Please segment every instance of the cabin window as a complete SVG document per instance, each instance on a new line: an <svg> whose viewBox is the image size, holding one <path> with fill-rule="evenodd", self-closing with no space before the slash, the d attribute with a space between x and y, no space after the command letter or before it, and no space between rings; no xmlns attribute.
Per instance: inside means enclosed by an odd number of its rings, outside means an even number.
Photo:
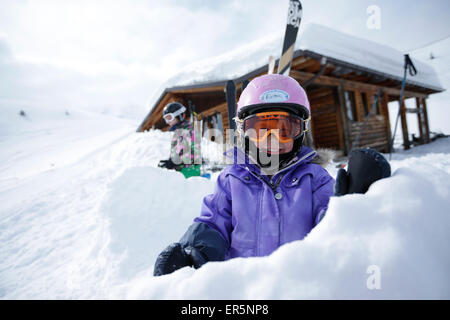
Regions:
<svg viewBox="0 0 450 320"><path fill-rule="evenodd" d="M203 137L205 137L211 141L216 141L218 137L215 136L218 134L222 135L223 133L223 126L222 117L220 113L215 113L214 115L208 116L202 119L202 125L201 123L203 133Z"/></svg>
<svg viewBox="0 0 450 320"><path fill-rule="evenodd" d="M375 107L376 107L375 114L379 115L381 114L380 111L380 103L381 97L378 97L377 103ZM374 94L373 99L374 103L375 102L376 96L376 94Z"/></svg>
<svg viewBox="0 0 450 320"><path fill-rule="evenodd" d="M361 93L362 101L364 112L364 116L367 116L369 112L369 108L368 103L367 93Z"/></svg>
<svg viewBox="0 0 450 320"><path fill-rule="evenodd" d="M345 91L345 101L347 116L350 121L357 121L356 114L357 116L356 109L355 95L353 91Z"/></svg>
<svg viewBox="0 0 450 320"><path fill-rule="evenodd" d="M369 113L375 101L376 95L377 94L375 94L371 96L370 105L368 97L370 95L367 93L361 93L362 102L364 111L364 115L367 116ZM379 107L380 103L380 98L379 98L376 106L374 107L376 108L374 112L372 112L372 115L380 115L380 111Z"/></svg>

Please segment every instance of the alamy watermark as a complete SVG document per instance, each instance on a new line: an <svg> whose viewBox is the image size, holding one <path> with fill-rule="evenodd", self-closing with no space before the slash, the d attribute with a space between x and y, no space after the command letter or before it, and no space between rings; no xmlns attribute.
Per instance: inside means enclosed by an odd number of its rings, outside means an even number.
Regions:
<svg viewBox="0 0 450 320"><path fill-rule="evenodd" d="M371 5L367 7L366 12L369 15L366 21L366 25L368 29L374 30L378 30L381 29L381 10L379 6L375 5Z"/></svg>
<svg viewBox="0 0 450 320"><path fill-rule="evenodd" d="M379 266L375 265L370 265L369 267L368 265L366 272L369 276L366 281L366 283L367 289L372 290L381 290L381 270Z"/></svg>
<svg viewBox="0 0 450 320"><path fill-rule="evenodd" d="M222 131L218 129L208 129L208 133L210 140L213 136L213 141L223 148L224 153L220 162L222 164L247 164L250 160L254 162L258 158L258 162L264 166L264 171L270 172L274 169L278 168L280 160L280 155L272 150L279 150L281 144L278 140L266 134L266 130L257 135L255 130L251 129L246 131L246 135L260 136L268 136L263 141L258 143L258 147L255 143L249 143L244 147L244 141L250 139L236 136L236 130L231 129L227 129L224 136ZM202 164L201 149L200 151L201 139L199 133L194 133L193 139L188 129L176 129L172 139L172 145L176 147L171 154L171 160L176 165ZM279 129L272 129L271 134L279 137ZM239 150L245 149L245 152L225 152L228 151L233 151L236 146Z"/></svg>

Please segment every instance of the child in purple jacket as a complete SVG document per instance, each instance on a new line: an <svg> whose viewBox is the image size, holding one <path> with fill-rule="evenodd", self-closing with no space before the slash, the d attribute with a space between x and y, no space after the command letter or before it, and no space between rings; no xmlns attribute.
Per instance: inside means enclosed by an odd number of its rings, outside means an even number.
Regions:
<svg viewBox="0 0 450 320"><path fill-rule="evenodd" d="M227 155L234 159L233 164L222 171L218 178L214 194L208 195L204 199L200 216L196 218L180 241L169 246L159 255L155 264L154 275L167 274L186 266L199 267L209 261L221 261L236 257L266 256L270 254L283 244L302 239L318 224L325 215L330 197L334 195L335 181L324 168L331 160L332 153L315 151L303 144L307 128L307 122L310 118L310 106L306 93L296 80L290 77L277 74L271 74L258 77L251 81L241 95L237 106L237 148ZM345 194L349 178L345 170L339 172L339 194ZM354 175L349 184L355 185Z"/></svg>

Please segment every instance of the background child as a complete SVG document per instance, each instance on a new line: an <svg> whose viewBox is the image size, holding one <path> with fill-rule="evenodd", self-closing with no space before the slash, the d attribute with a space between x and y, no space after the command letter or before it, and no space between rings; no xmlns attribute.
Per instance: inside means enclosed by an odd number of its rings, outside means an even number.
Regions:
<svg viewBox="0 0 450 320"><path fill-rule="evenodd" d="M176 102L173 102L166 105L163 111L163 117L165 121L170 127L169 131L174 131L174 134L172 138L170 158L167 160L161 160L158 165L161 168L173 169L182 173L187 178L193 176L200 176L201 172L201 161L200 144L197 136L196 138L193 125L186 120L186 107L180 103Z"/></svg>

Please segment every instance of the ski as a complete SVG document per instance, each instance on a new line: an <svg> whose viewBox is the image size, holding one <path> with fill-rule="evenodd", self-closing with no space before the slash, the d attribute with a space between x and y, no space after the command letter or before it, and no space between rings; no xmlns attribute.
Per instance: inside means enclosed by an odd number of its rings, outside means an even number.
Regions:
<svg viewBox="0 0 450 320"><path fill-rule="evenodd" d="M278 74L289 75L290 69L294 51L295 44L302 16L302 6L300 0L290 0L289 5L287 22L283 45L282 54L278 66Z"/></svg>
<svg viewBox="0 0 450 320"><path fill-rule="evenodd" d="M249 80L247 79L243 81L242 84L242 90L243 92L249 83Z"/></svg>
<svg viewBox="0 0 450 320"><path fill-rule="evenodd" d="M235 126L234 119L236 115L236 85L234 81L232 80L228 80L226 86L226 99L228 108L228 112L229 128L234 130Z"/></svg>

